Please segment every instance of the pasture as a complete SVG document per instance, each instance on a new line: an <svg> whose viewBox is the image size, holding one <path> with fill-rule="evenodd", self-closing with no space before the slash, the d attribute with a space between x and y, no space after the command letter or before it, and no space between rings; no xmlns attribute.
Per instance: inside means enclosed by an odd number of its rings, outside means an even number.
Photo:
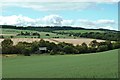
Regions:
<svg viewBox="0 0 120 80"><path fill-rule="evenodd" d="M35 33L36 32L40 34L40 38L51 38L55 37L64 38L74 38L67 35L62 35L49 32L41 32L33 30L26 30L12 29L4 29L3 27L2 32L2 34L1 33L0 35L3 35L5 38L10 38L10 36L13 36L15 38L35 38L38 36L31 36L19 35L16 34L20 34L22 32L23 32L26 33L24 32ZM49 34L49 36L46 36L46 34Z"/></svg>
<svg viewBox="0 0 120 80"><path fill-rule="evenodd" d="M20 55L15 57L3 57L3 73L3 78L117 78L118 76L118 49L117 49L115 50L114 50L103 52L88 54L70 55L38 55L24 56Z"/></svg>
<svg viewBox="0 0 120 80"><path fill-rule="evenodd" d="M20 34L22 32L36 33L34 32L36 32L40 34L40 38L52 38L56 37L61 38L71 38L71 39L75 38L79 38L80 37L75 37L63 34L64 35L50 32L46 32L42 31L41 33L41 31L29 30L25 30L13 29L9 29L3 28L2 30L2 34L0 34L0 37L2 35L6 38L10 38L12 36L15 38L37 38L37 36L31 36L19 35L16 34ZM102 32L102 33L105 31L95 30L57 30L53 32L60 32L64 33L62 32L69 33L79 33L92 32ZM49 34L49 36L46 36L46 34Z"/></svg>

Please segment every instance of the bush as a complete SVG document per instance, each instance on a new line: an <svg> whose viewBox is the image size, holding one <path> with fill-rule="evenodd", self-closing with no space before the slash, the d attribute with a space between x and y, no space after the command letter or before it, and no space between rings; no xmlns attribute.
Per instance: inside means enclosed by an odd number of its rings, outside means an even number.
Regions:
<svg viewBox="0 0 120 80"><path fill-rule="evenodd" d="M93 47L89 47L88 50L89 53L96 52L97 50L97 48Z"/></svg>
<svg viewBox="0 0 120 80"><path fill-rule="evenodd" d="M48 34L46 34L46 36L51 36Z"/></svg>
<svg viewBox="0 0 120 80"><path fill-rule="evenodd" d="M25 55L23 56L30 56L31 49L29 48L24 48L23 54Z"/></svg>
<svg viewBox="0 0 120 80"><path fill-rule="evenodd" d="M1 34L0 38L4 38L3 34L2 36Z"/></svg>
<svg viewBox="0 0 120 80"><path fill-rule="evenodd" d="M117 49L120 48L120 42L117 42L113 43L113 49Z"/></svg>
<svg viewBox="0 0 120 80"><path fill-rule="evenodd" d="M106 45L103 45L99 46L97 50L100 51L107 51L108 50L108 46Z"/></svg>
<svg viewBox="0 0 120 80"><path fill-rule="evenodd" d="M24 55L29 54L32 52L31 43L23 42L19 42L16 46L16 48L18 52L19 53Z"/></svg>
<svg viewBox="0 0 120 80"><path fill-rule="evenodd" d="M63 47L64 52L67 54L73 54L77 52L77 51L74 47L67 45Z"/></svg>
<svg viewBox="0 0 120 80"><path fill-rule="evenodd" d="M63 52L59 52L60 55L65 55L65 53Z"/></svg>

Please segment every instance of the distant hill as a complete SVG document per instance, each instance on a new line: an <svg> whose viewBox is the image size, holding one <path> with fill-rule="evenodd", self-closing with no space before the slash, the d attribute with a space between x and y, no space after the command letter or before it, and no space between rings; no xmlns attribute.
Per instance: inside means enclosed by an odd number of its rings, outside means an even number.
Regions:
<svg viewBox="0 0 120 80"><path fill-rule="evenodd" d="M18 29L31 30L43 31L47 31L47 32L55 30L95 30L108 31L114 31L116 30L103 29L104 28L94 29L88 29L80 27L76 27L66 26L56 26L58 27L54 26L50 27L52 26L43 26L45 27L41 26L29 26L25 27L21 26L7 25L0 25L2 28L7 28L14 29Z"/></svg>

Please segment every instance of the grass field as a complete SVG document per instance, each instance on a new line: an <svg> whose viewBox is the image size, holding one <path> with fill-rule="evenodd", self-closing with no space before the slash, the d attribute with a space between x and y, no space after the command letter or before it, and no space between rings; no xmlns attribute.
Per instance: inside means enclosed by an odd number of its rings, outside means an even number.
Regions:
<svg viewBox="0 0 120 80"><path fill-rule="evenodd" d="M36 55L28 56L30 57L24 56L10 57L3 57L3 78L117 78L118 76L118 49L114 50L104 52L89 54L71 55Z"/></svg>
<svg viewBox="0 0 120 80"><path fill-rule="evenodd" d="M32 33L36 32L40 34L40 38L51 38L55 37L64 38L74 38L67 35L62 35L58 34L58 35L54 33L48 32L42 32L31 30L25 30L11 29L2 29L2 34L1 33L0 35L3 35L5 38L9 38L10 36L14 36L14 38L23 38L27 37L25 38L38 37L36 36L19 36L21 35L17 36L16 35L21 33L21 31L25 33L25 32L29 32ZM51 36L46 36L46 34L49 34Z"/></svg>
<svg viewBox="0 0 120 80"><path fill-rule="evenodd" d="M33 32L31 33L35 32L39 33L41 36L39 37L44 38L51 38L55 37L64 38L74 38L74 37L66 35L57 34L49 32L42 32L31 30L25 30L11 29L4 29L3 27L2 32L2 34L1 33L0 35L3 35L5 38L9 38L10 36L14 36L14 38L23 38L27 37L25 38L38 37L36 36L19 36L21 35L17 36L15 35L20 34L21 30L23 32L31 32L29 33ZM103 32L105 31L95 30L58 30L54 32L61 32L74 33L79 33L92 32ZM47 34L51 35L49 36L44 36ZM76 36L76 38L77 38L77 37Z"/></svg>

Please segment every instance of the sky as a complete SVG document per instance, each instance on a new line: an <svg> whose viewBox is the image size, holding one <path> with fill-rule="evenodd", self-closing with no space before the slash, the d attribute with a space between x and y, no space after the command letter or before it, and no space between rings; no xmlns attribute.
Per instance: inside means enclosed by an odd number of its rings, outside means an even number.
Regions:
<svg viewBox="0 0 120 80"><path fill-rule="evenodd" d="M9 25L26 26L69 26L76 27L91 28L96 29L101 28L114 30L118 30L118 3L116 2L36 2L32 1L34 2L2 2L0 7L1 13L2 11L0 18L0 25Z"/></svg>

